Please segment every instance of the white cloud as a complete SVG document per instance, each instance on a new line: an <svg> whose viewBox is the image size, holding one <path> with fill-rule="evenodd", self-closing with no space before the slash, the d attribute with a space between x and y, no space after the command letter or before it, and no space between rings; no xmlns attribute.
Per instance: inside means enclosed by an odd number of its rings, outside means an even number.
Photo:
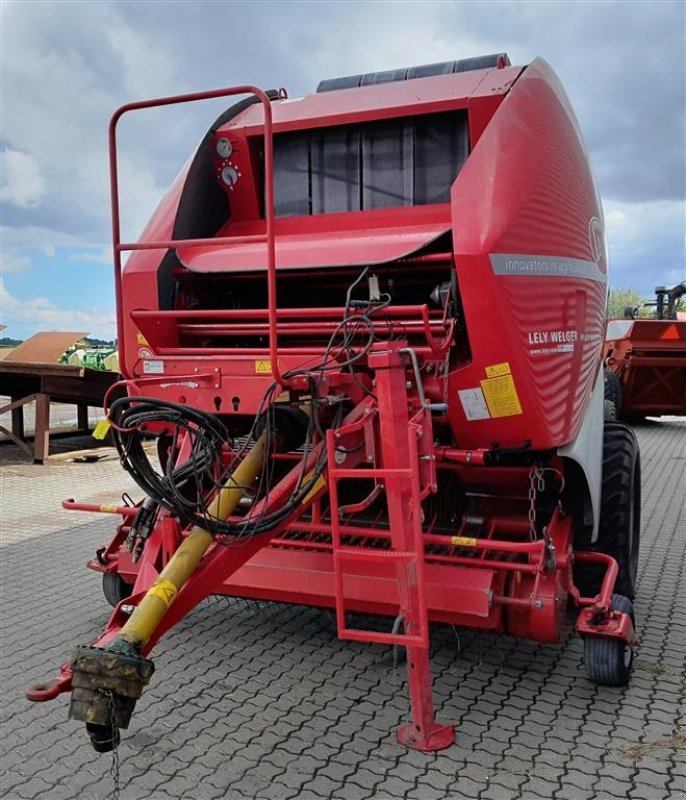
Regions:
<svg viewBox="0 0 686 800"><path fill-rule="evenodd" d="M12 253L3 253L0 256L0 274L11 272L22 272L30 268L32 264L31 258L25 255L19 255Z"/></svg>
<svg viewBox="0 0 686 800"><path fill-rule="evenodd" d="M109 239L110 217L107 129L111 114L123 102L183 90L183 82L178 79L179 60L168 52L161 38L138 31L128 23L120 6L113 4L28 4L9 4L3 11L4 32L2 54L3 111L2 138L10 158L6 176L4 222L9 228L33 226L55 230L84 242L103 242ZM129 236L139 233L167 186L166 179L158 183L154 172L156 156L154 142L161 134L153 113L141 112L122 123L120 161L123 223Z"/></svg>
<svg viewBox="0 0 686 800"><path fill-rule="evenodd" d="M17 272L22 272L30 269L33 263L33 253L40 253L49 258L55 257L57 247L72 247L89 246L89 243L81 242L76 238L63 232L39 226L25 226L17 227L0 225L0 273Z"/></svg>
<svg viewBox="0 0 686 800"><path fill-rule="evenodd" d="M610 200L604 203L605 218L610 256L610 278L612 286L630 288L650 293L656 284L674 284L686 278L686 256L684 250L685 221L683 203L679 201L661 201L638 203L619 202Z"/></svg>
<svg viewBox="0 0 686 800"><path fill-rule="evenodd" d="M0 154L0 171L1 177L0 196L3 201L24 209L37 207L48 189L37 160L30 154L22 151L4 148Z"/></svg>
<svg viewBox="0 0 686 800"><path fill-rule="evenodd" d="M548 59L561 76L585 132L604 198L621 202L607 203L613 274L626 281L653 283L652 272L678 273L683 268L683 249L673 246L675 231L683 236L684 153L683 143L684 83L684 3L587 3L559 2L448 3L442 2L297 2L14 3L3 1L2 77L3 100L2 145L10 155L9 171L3 166L3 260L7 270L27 267L34 252L53 253L58 246L73 245L74 260L112 261L104 247L110 235L107 129L110 115L122 102L240 83L287 87L292 95L313 91L319 79L508 50L515 64L526 64L538 54ZM208 124L230 101L194 105L127 114L119 127L122 239L136 239L179 168L205 132ZM645 41L660 42L660 47L644 48ZM657 206L671 198L677 205ZM50 285L40 288L49 298Z"/></svg>
<svg viewBox="0 0 686 800"><path fill-rule="evenodd" d="M67 309L58 307L46 297L39 296L20 301L9 293L0 278L0 316L3 322L11 331L26 330L28 325L33 331L42 330L86 330L92 335L110 339L116 335L116 319L114 313L107 313L96 308L86 311Z"/></svg>
<svg viewBox="0 0 686 800"><path fill-rule="evenodd" d="M72 261L81 261L89 263L94 263L108 265L113 265L113 252L111 247L106 246L95 252L90 251L73 253L68 257Z"/></svg>

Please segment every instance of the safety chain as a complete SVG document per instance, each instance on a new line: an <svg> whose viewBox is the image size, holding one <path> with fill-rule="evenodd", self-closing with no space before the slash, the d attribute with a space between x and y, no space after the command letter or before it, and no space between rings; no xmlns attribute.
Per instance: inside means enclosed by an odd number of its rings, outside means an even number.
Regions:
<svg viewBox="0 0 686 800"><path fill-rule="evenodd" d="M114 784L112 796L112 800L120 800L120 766L118 748L119 729L118 731L116 708L113 691L109 689L102 689L100 690L108 699L108 706L110 714L111 737L113 745L111 762L109 772Z"/></svg>
<svg viewBox="0 0 686 800"><path fill-rule="evenodd" d="M543 492L545 488L545 481L543 473L538 464L533 464L529 473L529 489L528 493L529 505L528 517L529 521L529 530L530 540L534 542L537 538L536 523L536 504L538 492Z"/></svg>

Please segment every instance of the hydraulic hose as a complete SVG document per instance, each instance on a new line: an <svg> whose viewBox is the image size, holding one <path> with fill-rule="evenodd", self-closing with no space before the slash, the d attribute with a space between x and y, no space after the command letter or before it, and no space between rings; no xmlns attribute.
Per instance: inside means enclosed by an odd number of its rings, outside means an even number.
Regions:
<svg viewBox="0 0 686 800"><path fill-rule="evenodd" d="M157 579L150 588L116 638L108 645L107 649L128 652L141 650L151 637L180 590L189 578L214 540L212 534L203 528L196 525L176 551ZM268 432L264 431L244 458L221 488L207 510L208 515L224 520L233 513L247 486L251 486L261 470L265 454Z"/></svg>

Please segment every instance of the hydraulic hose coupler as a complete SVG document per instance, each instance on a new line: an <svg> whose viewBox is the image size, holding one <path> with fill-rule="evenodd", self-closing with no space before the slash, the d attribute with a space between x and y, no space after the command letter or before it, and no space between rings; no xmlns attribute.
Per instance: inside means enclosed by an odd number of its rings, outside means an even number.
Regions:
<svg viewBox="0 0 686 800"><path fill-rule="evenodd" d="M85 646L76 649L72 661L73 678L69 718L85 722L94 749L99 752L107 752L116 748L120 742L119 729L128 727L136 702L154 672L154 662L135 654Z"/></svg>

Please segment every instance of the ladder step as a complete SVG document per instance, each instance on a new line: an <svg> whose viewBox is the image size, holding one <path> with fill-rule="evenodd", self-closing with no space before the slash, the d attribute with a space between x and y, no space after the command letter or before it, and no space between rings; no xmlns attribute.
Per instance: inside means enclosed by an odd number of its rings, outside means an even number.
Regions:
<svg viewBox="0 0 686 800"><path fill-rule="evenodd" d="M427 645L427 637L371 631L360 629L343 628L338 631L339 639L379 644L426 647Z"/></svg>
<svg viewBox="0 0 686 800"><path fill-rule="evenodd" d="M415 561L418 555L413 551L387 550L367 548L356 548L343 546L338 548L333 548L334 565L337 559L351 561L371 562L378 561L387 561L410 562Z"/></svg>
<svg viewBox="0 0 686 800"><path fill-rule="evenodd" d="M354 469L329 469L328 473L330 478L336 479L345 478L373 478L382 480L387 478L400 477L410 478L412 475L412 470L408 468L396 469L385 469L381 468L365 469Z"/></svg>

